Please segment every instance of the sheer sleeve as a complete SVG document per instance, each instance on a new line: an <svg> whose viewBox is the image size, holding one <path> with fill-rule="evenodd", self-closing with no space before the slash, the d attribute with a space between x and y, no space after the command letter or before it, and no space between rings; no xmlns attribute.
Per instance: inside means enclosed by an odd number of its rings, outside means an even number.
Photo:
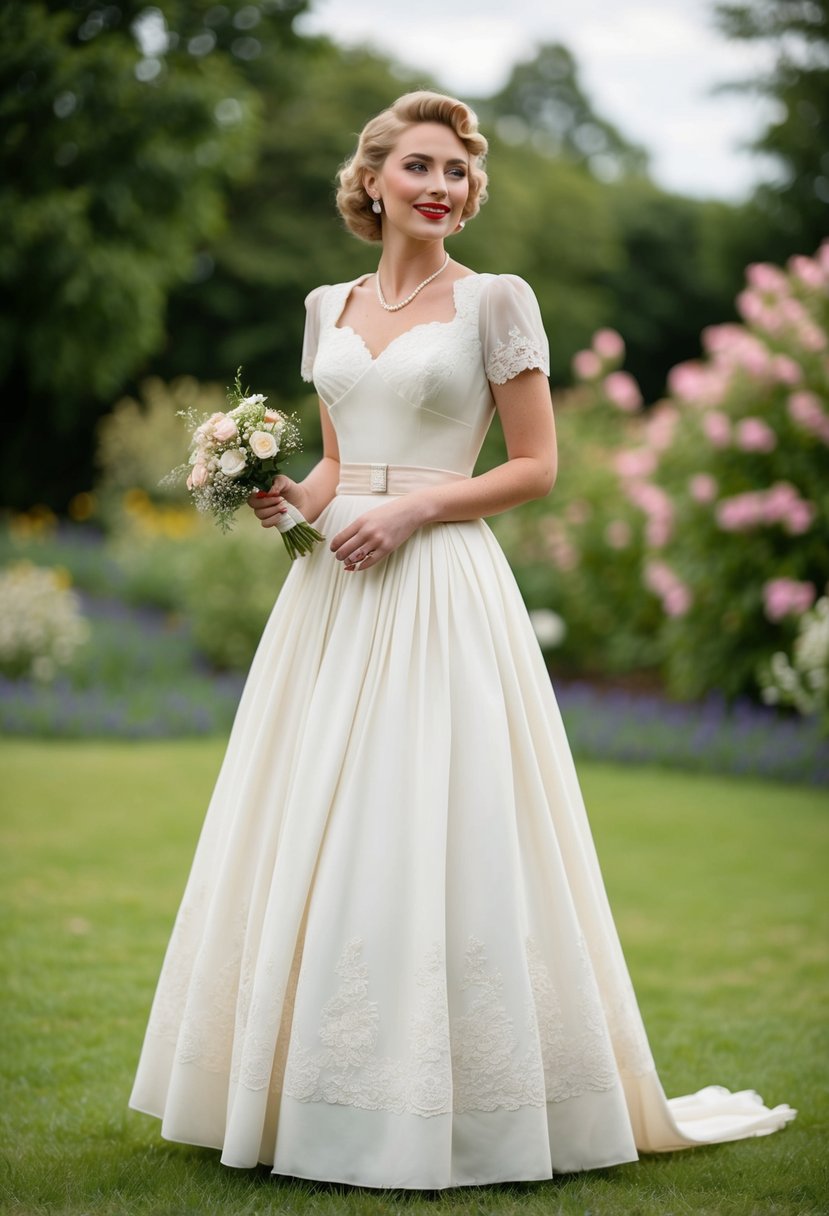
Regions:
<svg viewBox="0 0 829 1216"><path fill-rule="evenodd" d="M313 382L313 367L316 356L320 331L320 314L323 296L328 287L323 285L312 290L305 299L306 319L301 361L301 373L302 379L308 382Z"/></svg>
<svg viewBox="0 0 829 1216"><path fill-rule="evenodd" d="M545 333L537 300L530 286L520 277L512 275L498 275L487 285L481 301L480 320L480 333L487 379L494 384L502 384L527 369L540 369L549 376L549 344Z"/></svg>

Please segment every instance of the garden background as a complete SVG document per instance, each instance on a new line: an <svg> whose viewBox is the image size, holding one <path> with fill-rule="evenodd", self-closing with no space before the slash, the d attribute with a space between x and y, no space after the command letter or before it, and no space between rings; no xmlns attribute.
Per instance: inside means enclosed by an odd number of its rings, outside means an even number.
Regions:
<svg viewBox="0 0 829 1216"><path fill-rule="evenodd" d="M240 363L245 382L300 420L306 448L287 471L299 478L319 452L317 406L298 376L304 296L313 286L358 275L375 255L346 236L333 208L333 176L366 119L407 88L431 84L378 54L294 32L305 0L34 3L12 0L0 8L2 107L0 370L7 410L0 456L0 711L8 875L5 1002L18 1049L2 1058L13 1138L29 1167L8 1174L10 1212L212 1210L213 1163L199 1154L165 1158L200 1175L199 1200L90 1198L90 1183L104 1158L90 1149L85 1184L32 1190L42 1138L54 1124L56 1096L32 1079L34 1062L59 1076L80 1041L66 1027L86 1025L101 1000L119 1035L95 1118L118 1128L131 1051L247 665L288 564L277 538L243 517L229 537L194 512L184 488L159 483L187 455L187 436L177 411L219 409ZM789 958L747 933L740 962L778 1000L761 1031L786 1035L782 1007L790 980L806 1003L825 991L825 954L814 928L822 909L815 861L826 830L816 810L829 784L829 242L829 152L829 3L764 0L715 7L721 36L767 42L776 66L749 86L779 103L756 148L775 157L778 174L743 204L679 197L653 183L645 154L592 105L566 46L542 45L495 96L470 98L490 139L491 199L450 250L475 270L520 273L534 286L551 339L553 388L561 450L559 482L550 498L491 521L529 604L600 825L617 812L615 791L631 781L652 800L620 799L626 825L609 828L605 867L619 887L620 917L659 1025L658 972L693 986L715 964L705 950L689 951L687 976L674 978L669 940L653 945L625 855L653 840L655 806L666 860L677 846L696 850L700 868L684 890L712 936L736 909L711 903L705 869L709 840L697 792L752 837L751 804L765 807L736 899L753 908L751 874L788 907ZM79 992L67 972L80 950L92 968L97 942L129 994L122 1007L105 977ZM800 1062L773 1074L783 1100L802 1105L816 1028L800 1026ZM779 1188L772 1206L756 1207L744 1179L740 1211L820 1211L815 1156L800 1200ZM583 1200L563 1194L561 1210L630 1211L600 1186ZM827 1112L813 1085L814 1102L782 1140L811 1135ZM129 781L130 826L112 819L113 794ZM677 1005L690 1041L702 1046L705 1018ZM142 868L123 899L124 847ZM774 869L788 825L796 848L782 874ZM503 458L496 423L478 468ZM733 1046L727 1001L712 1001L719 1027ZM82 1104L85 1085L76 1080L61 1092ZM147 959L127 971L118 966L136 948ZM170 781L177 807L153 776L153 766ZM186 795L175 773L196 774Z"/></svg>

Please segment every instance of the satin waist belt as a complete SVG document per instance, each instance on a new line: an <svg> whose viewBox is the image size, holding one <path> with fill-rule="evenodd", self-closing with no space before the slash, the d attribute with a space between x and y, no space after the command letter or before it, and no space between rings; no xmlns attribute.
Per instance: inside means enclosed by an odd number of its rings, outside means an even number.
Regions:
<svg viewBox="0 0 829 1216"><path fill-rule="evenodd" d="M337 495L364 494L402 495L421 488L469 479L467 475L448 470L420 466L373 463L345 463L340 465L340 479L336 489Z"/></svg>

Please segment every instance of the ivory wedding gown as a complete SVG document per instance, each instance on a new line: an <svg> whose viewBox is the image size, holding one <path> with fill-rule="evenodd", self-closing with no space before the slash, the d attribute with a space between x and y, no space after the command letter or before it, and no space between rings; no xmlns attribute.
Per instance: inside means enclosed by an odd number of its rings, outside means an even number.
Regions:
<svg viewBox="0 0 829 1216"><path fill-rule="evenodd" d="M249 675L161 974L130 1105L161 1118L163 1137L222 1149L222 1162L241 1168L267 1162L276 1173L374 1187L433 1188L531 1179L633 1161L639 1151L662 1151L772 1132L795 1115L785 1104L769 1111L756 1094L713 1087L668 1102L658 1079L609 908L568 744L543 661L511 570L485 522L427 525L374 569L348 574L324 544L294 564L271 615ZM514 276L472 275L456 282L454 320L416 325L373 358L358 334L338 323L353 282L318 289L309 296L303 370L329 408L341 450L341 485L316 525L329 537L395 492L469 476L493 414L490 389L528 368L547 368L547 345L533 291Z"/></svg>

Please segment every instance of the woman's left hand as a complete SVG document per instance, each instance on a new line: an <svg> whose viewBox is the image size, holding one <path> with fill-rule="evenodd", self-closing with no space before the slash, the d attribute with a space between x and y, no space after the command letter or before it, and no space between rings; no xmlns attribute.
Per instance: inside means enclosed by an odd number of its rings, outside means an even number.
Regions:
<svg viewBox="0 0 829 1216"><path fill-rule="evenodd" d="M350 571L367 569L375 565L406 541L422 522L419 511L409 495L404 496L364 513L337 534L330 543L330 548L336 559L343 562L346 570Z"/></svg>

